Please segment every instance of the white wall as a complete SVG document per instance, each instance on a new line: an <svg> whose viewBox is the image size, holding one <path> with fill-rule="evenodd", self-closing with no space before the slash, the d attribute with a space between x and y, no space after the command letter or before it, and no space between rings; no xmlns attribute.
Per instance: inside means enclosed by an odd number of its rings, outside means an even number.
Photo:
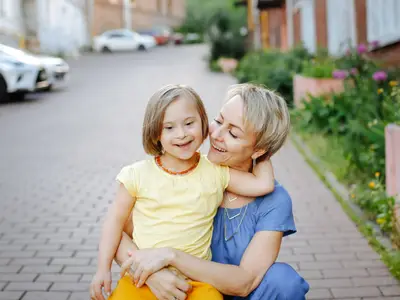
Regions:
<svg viewBox="0 0 400 300"><path fill-rule="evenodd" d="M339 55L345 52L349 45L353 47L357 44L356 30L355 5L354 0L327 0L327 18L328 40L328 45L329 53L333 55Z"/></svg>
<svg viewBox="0 0 400 300"><path fill-rule="evenodd" d="M73 5L70 0L37 0L38 9L39 31L38 35L41 47L41 51L53 53L63 53L68 55L75 54L82 47L88 44L87 29L85 12L80 7Z"/></svg>
<svg viewBox="0 0 400 300"><path fill-rule="evenodd" d="M367 0L367 36L368 42L378 41L382 46L397 42L400 40L400 0Z"/></svg>
<svg viewBox="0 0 400 300"><path fill-rule="evenodd" d="M0 42L14 46L18 45L19 36L23 35L23 25L21 12L20 8L21 4L21 0L0 0Z"/></svg>
<svg viewBox="0 0 400 300"><path fill-rule="evenodd" d="M300 16L301 30L301 39L305 46L311 53L315 53L317 49L316 37L315 4L314 0L303 0L301 1L297 0L295 3L295 7L301 10Z"/></svg>

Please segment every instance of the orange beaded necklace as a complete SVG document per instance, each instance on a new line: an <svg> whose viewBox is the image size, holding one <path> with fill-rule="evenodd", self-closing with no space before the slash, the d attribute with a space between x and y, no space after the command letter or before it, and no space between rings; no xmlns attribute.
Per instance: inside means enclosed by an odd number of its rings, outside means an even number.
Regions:
<svg viewBox="0 0 400 300"><path fill-rule="evenodd" d="M178 172L172 171L166 168L162 165L161 158L160 156L155 157L155 161L158 167L159 167L164 171L169 174L174 175L182 175L186 174L191 171L195 169L199 163L200 159L200 153L198 152L196 152L196 156L197 156L195 164L186 170Z"/></svg>

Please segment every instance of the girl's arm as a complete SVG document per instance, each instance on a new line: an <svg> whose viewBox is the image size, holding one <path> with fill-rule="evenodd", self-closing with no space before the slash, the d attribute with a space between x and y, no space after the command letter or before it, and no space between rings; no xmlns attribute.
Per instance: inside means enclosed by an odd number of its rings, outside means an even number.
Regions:
<svg viewBox="0 0 400 300"><path fill-rule="evenodd" d="M105 271L110 271L112 262L121 239L122 232L124 225L129 217L129 216L137 198L132 197L126 189L123 184L120 184L115 200L108 211L105 219L99 245L98 264L98 270Z"/></svg>
<svg viewBox="0 0 400 300"><path fill-rule="evenodd" d="M244 196L253 197L262 196L271 193L274 189L274 174L272 164L269 159L257 163L252 173L240 171L231 168L229 169L230 179L227 190L233 193Z"/></svg>
<svg viewBox="0 0 400 300"><path fill-rule="evenodd" d="M172 249L169 255L170 259L169 263L188 277L194 280L208 283L212 285L222 293L228 295L244 297L248 296L260 283L266 272L275 261L279 253L283 233L274 231L260 231L255 234L244 254L239 266L234 265L222 264L203 260L180 251Z"/></svg>

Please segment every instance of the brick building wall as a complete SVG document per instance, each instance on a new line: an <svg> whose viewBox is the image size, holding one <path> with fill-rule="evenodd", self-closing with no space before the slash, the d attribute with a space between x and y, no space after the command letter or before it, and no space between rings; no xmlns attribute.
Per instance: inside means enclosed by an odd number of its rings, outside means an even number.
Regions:
<svg viewBox="0 0 400 300"><path fill-rule="evenodd" d="M101 33L107 30L112 29L122 28L124 26L123 7L123 0L96 0L94 1L92 26L91 27L92 35L96 35Z"/></svg>
<svg viewBox="0 0 400 300"><path fill-rule="evenodd" d="M132 29L149 29L156 25L166 25L172 27L180 25L185 18L186 10L185 0L136 0L134 5L132 5L131 11ZM123 0L95 0L94 2L92 28L92 34L95 35L99 34L106 30L120 28L124 27L124 9Z"/></svg>

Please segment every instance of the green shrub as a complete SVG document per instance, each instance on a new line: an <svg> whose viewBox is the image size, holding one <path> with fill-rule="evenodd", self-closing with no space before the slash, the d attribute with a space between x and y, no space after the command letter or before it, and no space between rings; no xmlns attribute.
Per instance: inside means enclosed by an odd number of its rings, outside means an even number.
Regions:
<svg viewBox="0 0 400 300"><path fill-rule="evenodd" d="M210 22L208 30L208 36L210 43L210 55L209 60L214 61L221 57L227 57L231 58L240 59L245 55L246 49L246 38L240 34L240 27L233 15L227 12L223 11L217 11L214 15Z"/></svg>
<svg viewBox="0 0 400 300"><path fill-rule="evenodd" d="M239 82L253 82L262 84L269 88L278 92L284 97L290 106L293 104L293 75L302 71L304 60L308 60L312 57L304 47L298 47L288 52L281 52L277 50L257 51L246 54L240 62L235 74Z"/></svg>
<svg viewBox="0 0 400 300"><path fill-rule="evenodd" d="M306 77L319 78L332 78L333 74L333 73L336 69L337 68L335 60L331 59L318 60L314 59L313 60L305 61L303 65L303 69L301 73L302 75Z"/></svg>

